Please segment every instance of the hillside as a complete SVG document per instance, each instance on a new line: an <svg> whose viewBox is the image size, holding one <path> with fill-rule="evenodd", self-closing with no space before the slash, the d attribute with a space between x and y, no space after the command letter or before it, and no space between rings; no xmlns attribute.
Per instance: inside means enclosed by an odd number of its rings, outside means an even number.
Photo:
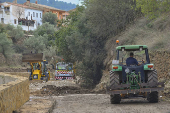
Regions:
<svg viewBox="0 0 170 113"><path fill-rule="evenodd" d="M109 39L106 44L105 47L107 51L107 56L104 62L105 67L106 65L106 69L107 70L103 71L103 75L100 83L97 85L96 90L105 88L106 85L109 84L109 70L111 70L111 63L112 61L115 57L115 49L117 45L116 42L117 38L120 42L119 46L120 45L131 45L135 44L142 45L147 45L149 48L150 57L151 63L154 63L155 67L156 71L157 69L159 81L166 81L166 83L169 83L170 78L169 74L170 70L170 62L169 64L170 58L170 51L169 47L170 39L170 35L169 31L170 27L170 23L169 14L165 14L160 17L152 21L148 20L144 17L142 17L138 19L133 23L129 25L127 29L120 34L115 37ZM111 55L111 51L113 50L113 55Z"/></svg>
<svg viewBox="0 0 170 113"><path fill-rule="evenodd" d="M55 8L63 10L68 11L72 9L76 8L76 4L69 3L61 1L51 0L46 1L48 0L37 0L38 2L38 4L47 5L48 6L55 7ZM0 3L7 2L12 2L15 0L0 0ZM17 3L22 4L26 2L26 0L17 0ZM36 0L30 0L31 3L35 3Z"/></svg>
<svg viewBox="0 0 170 113"><path fill-rule="evenodd" d="M127 29L117 36L109 39L106 44L106 50L108 51L108 55L105 61L105 65L109 61L112 55L111 54L111 50L114 50L115 52L116 43L115 43L117 39L120 41L120 45L131 45L135 44L142 45L146 45L149 47L149 51L151 52L156 51L165 51L170 52L169 45L170 39L169 35L170 22L169 15L164 14L161 17L154 20L153 21L149 20L148 20L144 17L138 19L133 23L129 25Z"/></svg>

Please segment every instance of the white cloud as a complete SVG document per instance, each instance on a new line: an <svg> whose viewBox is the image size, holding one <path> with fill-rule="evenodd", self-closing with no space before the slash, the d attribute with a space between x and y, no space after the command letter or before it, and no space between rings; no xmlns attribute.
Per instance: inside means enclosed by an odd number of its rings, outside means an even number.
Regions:
<svg viewBox="0 0 170 113"><path fill-rule="evenodd" d="M78 3L79 5L79 0L59 0L57 1L61 1L65 2L70 3L70 2L77 5Z"/></svg>

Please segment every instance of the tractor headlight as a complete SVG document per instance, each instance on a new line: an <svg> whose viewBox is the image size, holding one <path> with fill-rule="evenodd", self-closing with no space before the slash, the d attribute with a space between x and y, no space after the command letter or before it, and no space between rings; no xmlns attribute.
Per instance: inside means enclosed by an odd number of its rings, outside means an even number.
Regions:
<svg viewBox="0 0 170 113"><path fill-rule="evenodd" d="M33 79L38 79L38 74L34 74L33 77Z"/></svg>
<svg viewBox="0 0 170 113"><path fill-rule="evenodd" d="M127 67L125 70L126 73L129 73L130 71Z"/></svg>

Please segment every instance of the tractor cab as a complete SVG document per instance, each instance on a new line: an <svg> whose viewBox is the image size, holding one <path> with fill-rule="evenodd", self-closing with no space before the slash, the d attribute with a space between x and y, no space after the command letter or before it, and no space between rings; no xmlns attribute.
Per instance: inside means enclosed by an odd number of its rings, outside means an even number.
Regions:
<svg viewBox="0 0 170 113"><path fill-rule="evenodd" d="M34 62L29 62L31 67L30 81L31 80L46 80L47 79L46 76L48 76L49 72L47 70L46 64L48 64L48 63L45 59L44 61ZM49 81L49 76L48 79Z"/></svg>
<svg viewBox="0 0 170 113"><path fill-rule="evenodd" d="M154 66L154 65L150 63L150 61L148 53L148 47L145 45L127 45L123 46L119 46L116 48L117 56L116 60L113 60L112 63L113 64L112 67L113 71L115 71L122 70L122 74L121 83L126 82L127 80L127 74L131 72L135 73L136 75L140 75L141 77L141 82L147 82L147 77L145 75L147 74L143 71L153 70ZM133 54L133 59L136 59L137 60L137 64L133 64L129 65L127 64L128 58L132 57L130 55L132 52Z"/></svg>
<svg viewBox="0 0 170 113"><path fill-rule="evenodd" d="M133 53L134 56L133 56L136 60L137 58L137 60L139 64L150 63L150 61L148 53L148 47L145 45L128 45L124 46L119 46L116 48L117 52L117 60L119 60L120 64L125 65L126 65L126 61L128 57L129 58L130 57L130 53Z"/></svg>

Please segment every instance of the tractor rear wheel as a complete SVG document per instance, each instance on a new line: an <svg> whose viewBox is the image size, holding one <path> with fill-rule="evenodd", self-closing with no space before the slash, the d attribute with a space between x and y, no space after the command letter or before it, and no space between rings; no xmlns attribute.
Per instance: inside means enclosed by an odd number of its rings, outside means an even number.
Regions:
<svg viewBox="0 0 170 113"><path fill-rule="evenodd" d="M153 71L149 71L148 74L148 83L153 83L153 82L157 83L158 82L157 71L155 70L151 70Z"/></svg>
<svg viewBox="0 0 170 113"><path fill-rule="evenodd" d="M110 87L114 87L115 85L119 85L119 73L118 72L110 71Z"/></svg>
<svg viewBox="0 0 170 113"><path fill-rule="evenodd" d="M119 104L121 100L121 98L120 94L113 94L115 95L110 95L110 100L111 104Z"/></svg>
<svg viewBox="0 0 170 113"><path fill-rule="evenodd" d="M147 99L150 103L157 103L158 101L158 92L156 91L149 93Z"/></svg>

